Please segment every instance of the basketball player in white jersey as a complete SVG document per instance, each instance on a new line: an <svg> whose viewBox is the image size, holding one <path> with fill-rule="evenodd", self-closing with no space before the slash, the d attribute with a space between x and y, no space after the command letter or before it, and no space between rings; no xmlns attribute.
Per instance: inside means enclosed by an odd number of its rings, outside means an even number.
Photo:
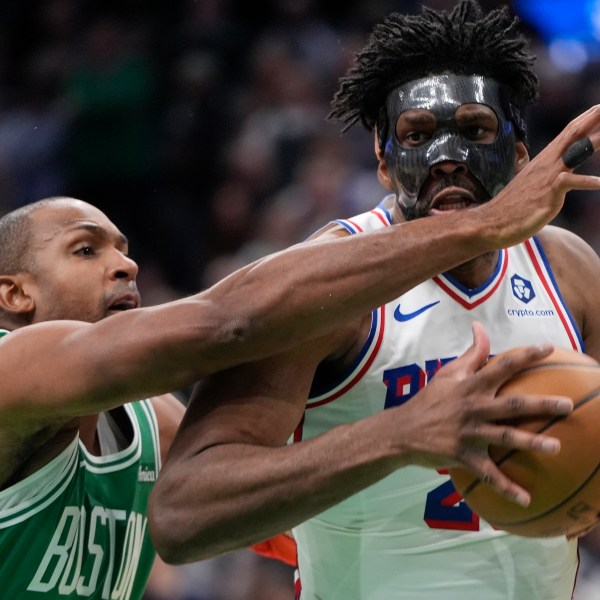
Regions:
<svg viewBox="0 0 600 600"><path fill-rule="evenodd" d="M142 309L136 285L137 265L128 256L127 239L103 213L87 203L71 198L55 198L28 205L0 218L0 553L0 597L13 599L74 598L133 600L141 598L154 557L147 524L147 500L184 408L167 390L179 389L212 372L269 355L365 312L423 280L422 269L434 268L425 277L484 251L525 239L557 213L569 188L600 184L573 174L556 160L545 160L559 184L553 196L540 196L535 214L519 209L518 193L506 194L467 221L448 214L445 226L416 222L377 233L293 248L241 270L211 289L180 301ZM496 395L499 386L514 372L550 350L536 345L523 350L513 362L477 373L472 358L459 359L465 381L452 381L456 417L448 423L444 456L457 454L452 434L467 415L483 428L500 414L565 414L571 405L551 398L520 398L516 409L512 399ZM415 249L447 248L432 268L424 254L416 269L397 270L396 263L406 261ZM511 497L519 488L492 470L488 461L465 458L464 462L489 473L498 488ZM553 442L542 436L514 438L513 447L536 447ZM484 412L461 406L464 399L475 397L489 406ZM492 441L495 427L465 445L473 450L482 440ZM505 215L509 207L522 212L522 219L515 225ZM590 116L589 131L600 122L600 114ZM485 224L501 221L502 225L491 229Z"/></svg>
<svg viewBox="0 0 600 600"><path fill-rule="evenodd" d="M314 341L263 361L243 365L212 377L197 389L165 468L154 491L154 531L159 550L172 562L188 561L260 540L292 526L298 547L297 597L303 600L568 600L572 595L577 567L577 541L559 537L544 540L520 538L494 529L470 511L454 489L443 467L451 464L435 450L449 441L448 421L455 418L448 372L471 343L471 329L485 348L478 361L523 344L548 343L587 352L600 360L600 260L583 241L565 230L549 227L522 243L488 252L420 283L379 308ZM551 191L528 156L522 110L534 100L538 89L526 43L506 10L495 10L485 15L473 0L462 0L451 13L424 9L419 16L391 15L375 31L336 95L332 115L351 125L358 120L374 131L380 180L391 192L373 211L329 225L314 237L324 239L389 229L393 223L434 222L453 213L467 217L520 179L523 205ZM416 252L396 268L409 268L423 257ZM426 393L446 389L447 395L432 402ZM584 139L578 151L587 156L593 143ZM550 146L537 159L561 156ZM467 454L487 456L485 443ZM489 427L475 426L470 435L476 437ZM503 441L514 440L515 431L506 431ZM441 249L431 251L430 260L438 260Z"/></svg>

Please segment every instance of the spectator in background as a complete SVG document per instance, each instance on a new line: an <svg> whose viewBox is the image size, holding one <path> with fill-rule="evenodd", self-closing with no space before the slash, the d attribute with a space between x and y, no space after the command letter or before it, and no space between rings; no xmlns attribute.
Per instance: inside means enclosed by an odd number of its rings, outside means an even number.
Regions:
<svg viewBox="0 0 600 600"><path fill-rule="evenodd" d="M142 231L160 240L159 230L161 202L156 196L158 124L157 101L159 91L157 76L148 49L143 28L135 28L114 16L97 16L85 27L76 63L64 82L63 95L70 114L65 152L69 190L76 196L86 198L111 215L118 226L129 231L134 244L144 255L148 237Z"/></svg>

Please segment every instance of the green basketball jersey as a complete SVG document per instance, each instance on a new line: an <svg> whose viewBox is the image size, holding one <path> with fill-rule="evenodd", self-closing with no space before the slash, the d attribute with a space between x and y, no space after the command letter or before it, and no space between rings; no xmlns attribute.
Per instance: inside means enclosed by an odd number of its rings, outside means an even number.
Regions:
<svg viewBox="0 0 600 600"><path fill-rule="evenodd" d="M83 598L95 600L132 600L141 598L153 563L155 554L150 541L147 522L147 502L160 465L158 429L155 415L149 400L126 405L125 409L133 427L133 440L128 447L114 454L99 457L91 455L77 438L59 455L37 472L0 493L0 597L12 600Z"/></svg>

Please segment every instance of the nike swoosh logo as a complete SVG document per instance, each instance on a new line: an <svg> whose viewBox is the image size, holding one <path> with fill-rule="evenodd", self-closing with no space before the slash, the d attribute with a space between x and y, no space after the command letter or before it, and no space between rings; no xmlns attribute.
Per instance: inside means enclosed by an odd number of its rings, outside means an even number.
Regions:
<svg viewBox="0 0 600 600"><path fill-rule="evenodd" d="M394 312L394 317L397 321L402 322L408 321L418 316L427 310L436 305L441 301L437 301L430 304L424 306L413 312L409 313L402 313L400 304L397 306Z"/></svg>

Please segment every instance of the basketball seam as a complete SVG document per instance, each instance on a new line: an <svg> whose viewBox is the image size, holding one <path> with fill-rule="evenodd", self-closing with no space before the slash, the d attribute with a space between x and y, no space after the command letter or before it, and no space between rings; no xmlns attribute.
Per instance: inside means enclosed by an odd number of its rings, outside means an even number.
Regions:
<svg viewBox="0 0 600 600"><path fill-rule="evenodd" d="M563 506L583 489L587 484L597 473L600 468L600 461L596 467L580 486L575 489L569 496L557 504L554 505L549 509L537 515L516 521L498 521L494 520L493 524L503 527L501 526L523 525L534 521L544 517Z"/></svg>

